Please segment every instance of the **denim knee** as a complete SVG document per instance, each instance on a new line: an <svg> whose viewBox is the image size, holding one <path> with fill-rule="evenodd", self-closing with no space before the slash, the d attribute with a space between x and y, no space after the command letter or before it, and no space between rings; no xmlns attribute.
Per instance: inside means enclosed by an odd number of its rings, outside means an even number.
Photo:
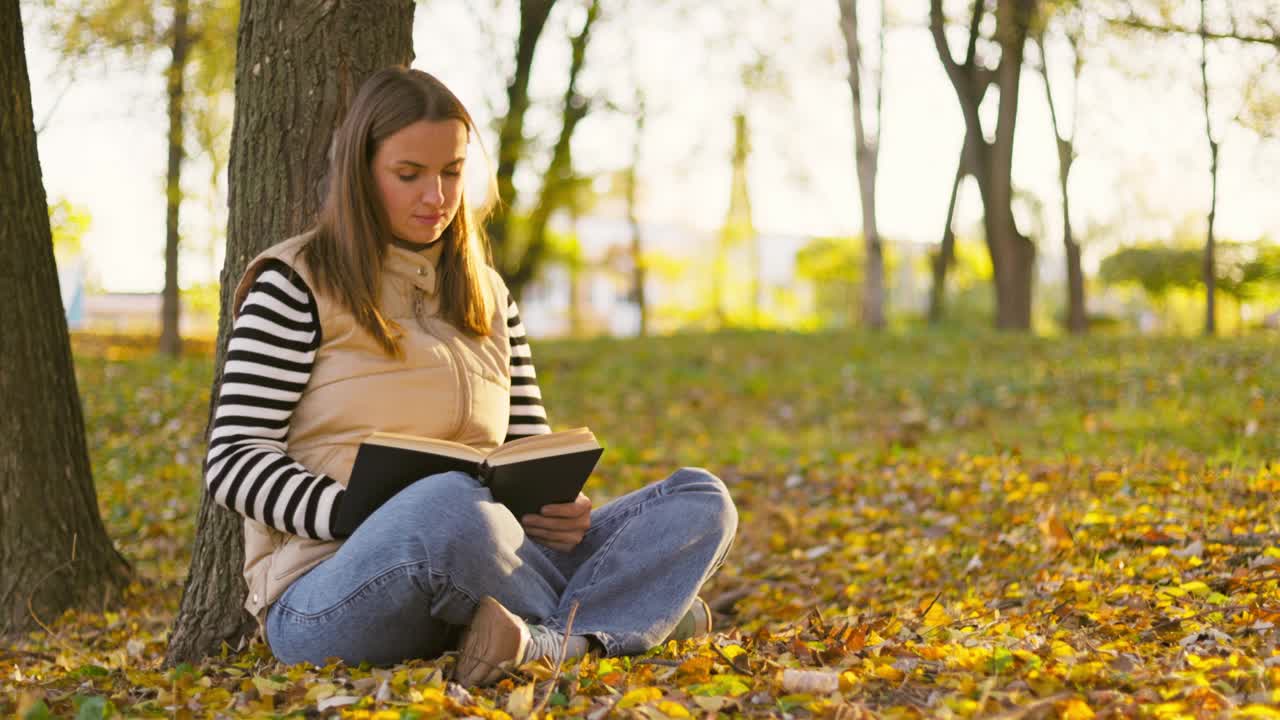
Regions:
<svg viewBox="0 0 1280 720"><path fill-rule="evenodd" d="M705 469L693 467L685 467L678 470L664 481L666 494L697 494L699 501L681 509L685 512L702 512L698 518L701 524L711 530L718 530L721 535L721 544L726 547L735 537L738 524L738 514L731 496L723 481Z"/></svg>
<svg viewBox="0 0 1280 720"><path fill-rule="evenodd" d="M498 545L500 518L496 512L489 493L474 477L462 472L450 472L424 478L414 483L393 498L402 514L408 515L403 525L405 531L416 534L428 548L434 548L439 555L456 559L492 556ZM445 553L438 553L439 549L446 549Z"/></svg>

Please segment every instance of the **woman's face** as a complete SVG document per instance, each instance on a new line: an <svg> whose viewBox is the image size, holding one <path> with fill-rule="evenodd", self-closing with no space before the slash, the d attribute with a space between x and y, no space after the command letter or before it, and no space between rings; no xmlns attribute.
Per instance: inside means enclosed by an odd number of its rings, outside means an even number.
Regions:
<svg viewBox="0 0 1280 720"><path fill-rule="evenodd" d="M436 241L454 219L462 197L462 180L468 139L467 128L463 122L451 119L442 121L420 120L401 129L385 139L375 152L371 168L386 217L396 238L415 244L425 245Z"/></svg>

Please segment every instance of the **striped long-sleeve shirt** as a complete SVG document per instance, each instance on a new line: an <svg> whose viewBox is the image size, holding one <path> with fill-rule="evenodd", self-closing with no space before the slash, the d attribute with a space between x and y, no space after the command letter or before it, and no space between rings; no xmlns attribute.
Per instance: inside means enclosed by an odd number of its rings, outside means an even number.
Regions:
<svg viewBox="0 0 1280 720"><path fill-rule="evenodd" d="M215 502L281 531L312 538L334 539L332 524L345 489L332 478L312 472L288 456L287 440L291 416L309 379L320 341L321 333L314 297L304 281L280 261L271 261L259 275L242 304L231 335L205 466L205 482ZM526 336L515 302L509 299L506 314L511 347L511 406L507 440L550 432Z"/></svg>

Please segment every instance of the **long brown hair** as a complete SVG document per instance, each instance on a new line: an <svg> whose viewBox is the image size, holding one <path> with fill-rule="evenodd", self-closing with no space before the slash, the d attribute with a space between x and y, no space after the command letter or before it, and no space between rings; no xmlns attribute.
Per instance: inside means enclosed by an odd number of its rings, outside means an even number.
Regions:
<svg viewBox="0 0 1280 720"><path fill-rule="evenodd" d="M301 252L320 288L342 303L391 356L399 356L403 330L395 321L385 317L377 306L382 264L393 236L371 172L371 162L381 142L413 122L459 120L467 127L468 136L479 135L466 108L444 84L426 72L400 67L389 67L374 73L360 87L334 139L326 199L318 214L313 236ZM492 304L483 278L489 254L481 223L471 213L464 192L456 215L441 237L443 245L438 276L441 317L462 331L478 336L489 335Z"/></svg>

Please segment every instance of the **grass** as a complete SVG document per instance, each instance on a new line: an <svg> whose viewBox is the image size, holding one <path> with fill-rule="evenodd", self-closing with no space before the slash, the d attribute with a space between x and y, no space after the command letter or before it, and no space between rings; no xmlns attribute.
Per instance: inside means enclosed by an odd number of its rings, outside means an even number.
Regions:
<svg viewBox="0 0 1280 720"><path fill-rule="evenodd" d="M659 649L642 660L589 659L568 665L554 689L545 671L529 666L524 677L469 696L442 682L448 659L389 668L277 667L261 645L176 672L158 670L189 557L200 490L199 470L212 367L208 346L178 363L150 356L146 341L79 337L74 346L100 506L110 532L138 577L124 607L68 614L0 655L0 711L142 715L313 714L327 698L346 698L325 711L353 716L520 715L549 692L555 716L680 717L686 714L909 717L982 716L1018 711L1037 716L1213 716L1227 712L1267 718L1279 701L1280 529L1271 463L1280 458L1277 352L1272 338L1201 340L1116 337L1047 339L999 334L734 333L653 339L534 342L534 353L549 414L555 427L590 425L608 449L588 489L597 504L689 464L708 467L729 483L743 519L734 552L704 594L720 605L720 635Z"/></svg>

